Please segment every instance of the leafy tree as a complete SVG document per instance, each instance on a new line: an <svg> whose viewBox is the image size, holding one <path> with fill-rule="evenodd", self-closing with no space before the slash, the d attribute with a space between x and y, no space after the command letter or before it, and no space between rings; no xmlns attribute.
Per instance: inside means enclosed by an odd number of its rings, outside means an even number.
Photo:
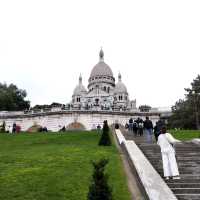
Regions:
<svg viewBox="0 0 200 200"><path fill-rule="evenodd" d="M106 121L105 119L103 127L103 132L99 142L99 145L108 146L112 145L111 144L111 141L109 133L109 128L107 123L107 119Z"/></svg>
<svg viewBox="0 0 200 200"><path fill-rule="evenodd" d="M21 89L18 89L16 85L12 84L9 85L0 83L0 111L16 111L29 109L30 105L30 102L25 100L25 98L27 95L26 91Z"/></svg>
<svg viewBox="0 0 200 200"><path fill-rule="evenodd" d="M191 84L191 88L185 88L186 93L187 91L186 97L185 99L181 99L175 103L175 104L172 108L172 115L169 119L169 126L172 128L194 129L199 129L200 109L199 111L200 105L200 75L198 75L196 79L195 78Z"/></svg>
<svg viewBox="0 0 200 200"><path fill-rule="evenodd" d="M87 199L90 200L112 200L112 191L108 184L108 174L107 176L104 172L105 167L108 162L108 160L106 159L101 159L101 160L97 162L93 162L94 171L93 174L93 178L91 184L89 188L88 197Z"/></svg>

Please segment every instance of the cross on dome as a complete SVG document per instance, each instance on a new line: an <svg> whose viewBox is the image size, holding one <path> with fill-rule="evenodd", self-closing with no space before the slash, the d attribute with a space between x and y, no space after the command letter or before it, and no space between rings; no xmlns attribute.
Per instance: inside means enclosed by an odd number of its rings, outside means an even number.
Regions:
<svg viewBox="0 0 200 200"><path fill-rule="evenodd" d="M99 53L99 58L100 62L103 61L104 61L104 53L102 49L102 46L101 49Z"/></svg>
<svg viewBox="0 0 200 200"><path fill-rule="evenodd" d="M121 82L121 73L119 71L118 77L118 81Z"/></svg>
<svg viewBox="0 0 200 200"><path fill-rule="evenodd" d="M82 84L82 77L80 73L79 80L79 84Z"/></svg>

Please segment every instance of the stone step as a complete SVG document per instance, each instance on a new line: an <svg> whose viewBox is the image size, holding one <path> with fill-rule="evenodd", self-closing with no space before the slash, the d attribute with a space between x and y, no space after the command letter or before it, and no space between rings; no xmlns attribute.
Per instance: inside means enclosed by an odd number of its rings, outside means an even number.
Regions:
<svg viewBox="0 0 200 200"><path fill-rule="evenodd" d="M168 179L170 180L164 181L168 184L178 184L176 183L181 184L186 183L190 184L194 184L195 182L195 184L200 183L200 179L193 179L190 178L186 179L182 179L174 180Z"/></svg>
<svg viewBox="0 0 200 200"><path fill-rule="evenodd" d="M185 183L168 183L169 187L172 188L182 188L186 189L191 188L200 188L200 183L187 183L183 182Z"/></svg>
<svg viewBox="0 0 200 200"><path fill-rule="evenodd" d="M172 191L176 194L199 194L200 196L200 188L171 188Z"/></svg>
<svg viewBox="0 0 200 200"><path fill-rule="evenodd" d="M179 200L200 200L200 195L198 194L189 194L185 193L187 194L176 194L176 196L178 199Z"/></svg>
<svg viewBox="0 0 200 200"><path fill-rule="evenodd" d="M183 142L175 145L176 155L180 173L181 180L167 180L165 181L177 197L178 199L183 200L200 200L200 146L196 144L189 142ZM134 140L134 141L142 151L158 173L159 173L162 178L163 176L162 159L161 155L160 148L156 143L155 141L151 144L147 144L146 142L146 138L144 137L136 137L132 134L125 132L124 135L126 139Z"/></svg>

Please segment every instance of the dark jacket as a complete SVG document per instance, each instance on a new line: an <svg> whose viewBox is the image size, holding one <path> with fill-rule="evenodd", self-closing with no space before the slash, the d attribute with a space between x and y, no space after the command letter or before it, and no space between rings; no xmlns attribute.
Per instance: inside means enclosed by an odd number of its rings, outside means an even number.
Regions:
<svg viewBox="0 0 200 200"><path fill-rule="evenodd" d="M153 125L151 120L147 119L149 120L145 120L144 123L144 128L147 129L153 129Z"/></svg>

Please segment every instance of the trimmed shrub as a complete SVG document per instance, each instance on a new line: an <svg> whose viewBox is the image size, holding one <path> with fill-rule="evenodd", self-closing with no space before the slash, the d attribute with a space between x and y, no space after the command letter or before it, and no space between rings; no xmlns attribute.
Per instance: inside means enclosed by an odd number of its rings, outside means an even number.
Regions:
<svg viewBox="0 0 200 200"><path fill-rule="evenodd" d="M103 127L103 132L99 142L99 145L108 146L112 145L111 144L111 141L109 133L109 128L107 123L107 119L106 121L105 119Z"/></svg>
<svg viewBox="0 0 200 200"><path fill-rule="evenodd" d="M112 200L112 191L108 184L108 175L104 173L104 171L105 167L108 162L108 160L106 159L101 159L100 161L92 163L94 168L93 177L91 184L89 188L89 190L87 198L89 200Z"/></svg>

